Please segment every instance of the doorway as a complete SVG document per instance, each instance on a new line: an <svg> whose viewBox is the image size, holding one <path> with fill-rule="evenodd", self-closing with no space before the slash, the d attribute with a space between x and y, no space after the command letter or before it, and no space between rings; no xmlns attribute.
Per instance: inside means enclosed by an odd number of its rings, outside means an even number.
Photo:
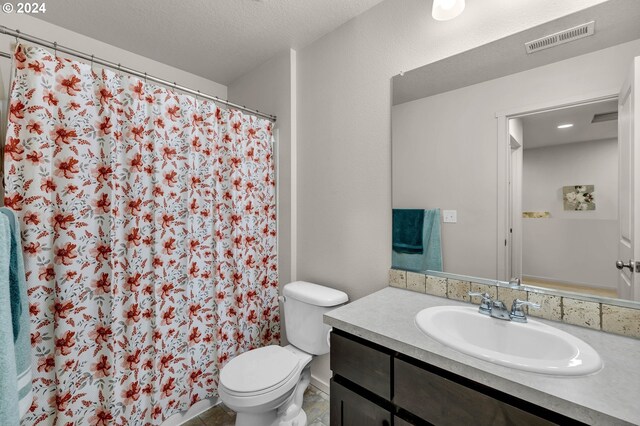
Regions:
<svg viewBox="0 0 640 426"><path fill-rule="evenodd" d="M617 297L618 274L614 266L618 255L619 216L618 209L619 188L618 105L616 97L509 117L508 123L510 152L509 159L509 231L507 245L509 275L521 278L523 284L608 297Z"/></svg>

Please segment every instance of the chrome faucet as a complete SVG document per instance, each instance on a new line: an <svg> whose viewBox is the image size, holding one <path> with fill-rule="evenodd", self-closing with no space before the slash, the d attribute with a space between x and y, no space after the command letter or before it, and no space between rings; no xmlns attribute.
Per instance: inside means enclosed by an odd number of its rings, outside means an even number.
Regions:
<svg viewBox="0 0 640 426"><path fill-rule="evenodd" d="M479 313L486 315L490 315L491 313L493 301L491 297L488 293L472 292L468 292L469 296L477 296L482 298L479 308Z"/></svg>
<svg viewBox="0 0 640 426"><path fill-rule="evenodd" d="M479 308L479 313L498 319L523 323L527 323L527 318L523 309L524 306L529 306L536 309L541 308L539 304L518 299L514 299L510 312L501 300L494 300L488 293L472 292L468 292L469 296L477 296L482 298Z"/></svg>
<svg viewBox="0 0 640 426"><path fill-rule="evenodd" d="M498 300L494 300L492 306L490 317L509 321L511 320L510 313L505 305L502 301Z"/></svg>
<svg viewBox="0 0 640 426"><path fill-rule="evenodd" d="M525 301L519 299L515 299L512 304L510 316L511 320L515 322L526 323L527 319L526 315L523 309L524 306L529 306L536 309L540 309L541 305L533 302Z"/></svg>

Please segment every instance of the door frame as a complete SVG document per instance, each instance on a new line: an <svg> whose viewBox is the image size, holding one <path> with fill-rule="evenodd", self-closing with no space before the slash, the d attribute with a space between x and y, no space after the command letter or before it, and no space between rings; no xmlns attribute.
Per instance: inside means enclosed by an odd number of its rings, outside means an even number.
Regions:
<svg viewBox="0 0 640 426"><path fill-rule="evenodd" d="M512 278L511 273L511 261L512 245L514 241L522 242L521 238L512 238L510 230L512 226L512 219L516 213L512 212L511 187L512 165L511 144L509 128L509 120L511 119L548 111L558 110L581 105L606 101L618 100L620 87L612 87L610 89L542 102L531 105L517 106L495 114L497 125L497 198L496 202L497 208L496 263L496 279L503 281L508 281ZM514 228L518 229L517 224Z"/></svg>
<svg viewBox="0 0 640 426"><path fill-rule="evenodd" d="M628 159L624 158L621 151L619 161L631 159L629 183L630 190L633 196L629 206L630 229L627 230L630 237L629 242L623 243L623 221L620 221L618 247L618 260L630 258L631 267L627 274L623 267L619 272L618 281L618 297L640 302L640 279L637 259L640 255L640 173L637 166L640 162L640 133L637 126L640 121L640 109L638 103L640 96L640 56L633 58L626 77L619 91L619 108L624 101L628 100L631 109L627 128L630 146ZM623 127L619 119L618 125L619 131ZM624 245L628 251L623 257ZM618 180L622 181L622 169Z"/></svg>
<svg viewBox="0 0 640 426"><path fill-rule="evenodd" d="M508 221L509 219L506 248L510 251L507 255L506 274L507 277L517 277L522 275L522 173L524 144L523 137L518 142L510 133L509 175L508 198ZM520 117L508 118L508 123L512 120L521 118Z"/></svg>

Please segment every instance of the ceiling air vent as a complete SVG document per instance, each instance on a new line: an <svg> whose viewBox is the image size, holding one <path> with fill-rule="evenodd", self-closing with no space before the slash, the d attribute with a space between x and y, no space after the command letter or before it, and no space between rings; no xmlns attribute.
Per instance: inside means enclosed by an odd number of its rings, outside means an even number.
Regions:
<svg viewBox="0 0 640 426"><path fill-rule="evenodd" d="M592 123L596 123L610 121L617 120L618 118L618 114L617 110L612 112L596 114L595 114L591 122Z"/></svg>
<svg viewBox="0 0 640 426"><path fill-rule="evenodd" d="M590 21L590 22L565 30L553 34L525 43L527 53L529 54L582 38L593 35L595 32L595 21Z"/></svg>

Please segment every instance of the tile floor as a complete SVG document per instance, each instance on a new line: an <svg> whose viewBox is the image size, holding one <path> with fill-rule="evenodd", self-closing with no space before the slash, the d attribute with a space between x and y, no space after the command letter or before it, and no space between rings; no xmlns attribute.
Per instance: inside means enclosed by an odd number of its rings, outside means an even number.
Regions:
<svg viewBox="0 0 640 426"><path fill-rule="evenodd" d="M307 422L308 426L329 426L329 396L311 384L304 393L303 408L307 415ZM222 404L219 404L196 417L183 424L182 426L233 426L235 422L235 413Z"/></svg>

